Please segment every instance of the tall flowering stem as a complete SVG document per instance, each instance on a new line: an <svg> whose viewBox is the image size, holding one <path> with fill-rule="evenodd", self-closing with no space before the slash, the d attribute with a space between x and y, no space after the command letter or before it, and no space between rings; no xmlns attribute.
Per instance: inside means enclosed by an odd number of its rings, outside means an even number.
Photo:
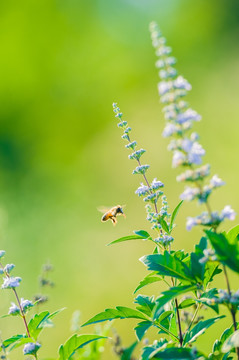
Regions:
<svg viewBox="0 0 239 360"><path fill-rule="evenodd" d="M197 225L207 226L216 230L224 219L234 220L235 213L228 204L221 212L213 211L209 203L209 198L214 190L226 183L215 174L209 181L205 182L206 178L210 175L210 164L202 165L202 158L206 153L199 141L199 135L192 131L193 123L201 120L201 116L196 111L189 107L189 105L184 99L188 92L192 88L190 83L182 76L178 74L174 66L177 60L171 55L172 49L166 45L166 40L162 35L156 23L152 22L150 26L152 41L154 47L158 58L156 66L159 70L160 81L158 85L158 89L161 103L164 105L163 109L166 125L163 132L163 136L172 138L169 144L168 149L173 152L172 166L175 168L181 166L185 170L181 174L177 176L177 181L189 184L181 195L181 199L189 201L196 200L201 204L206 205L206 211L196 217L188 217L186 226L188 230Z"/></svg>
<svg viewBox="0 0 239 360"><path fill-rule="evenodd" d="M146 207L147 219L152 225L152 229L157 231L157 237L153 241L162 248L171 251L171 243L174 239L171 235L172 228L170 222L171 214L168 213L168 206L167 199L162 190L164 184L156 178L150 183L147 178L146 173L150 166L148 164L142 165L141 160L141 156L147 151L143 149L137 150L137 141L132 141L130 136L131 130L127 121L123 120L123 115L116 103L113 103L113 111L116 113L115 117L119 120L118 127L123 129L123 133L122 138L127 141L126 148L131 149L133 152L129 155L129 159L136 160L138 165L134 171L133 169L133 174L142 175L145 183L141 183L139 188L135 192L138 196L143 197L143 201L147 203ZM181 347L183 343L183 338L178 303L176 298L175 300L175 304L178 322L179 332L179 340ZM159 212L158 207L158 201L161 196L162 198L162 205ZM172 279L172 283L174 287L174 283Z"/></svg>
<svg viewBox="0 0 239 360"><path fill-rule="evenodd" d="M173 240L174 240L169 231L165 231L169 225L170 215L168 212L168 206L167 199L162 190L164 184L156 178L150 183L146 174L150 166L147 164L142 164L141 159L142 155L147 151L141 148L137 151L137 143L134 139L132 142L130 134L132 129L128 125L127 121L123 120L123 115L120 110L116 103L113 103L113 110L115 113L115 117L119 120L118 127L122 129L123 133L122 137L127 143L125 147L133 152L129 155L129 159L137 161L138 166L133 170L133 174L142 175L143 181L135 192L138 196L143 198L143 200L146 204L147 219L152 225L153 230L157 231L157 236L153 241L162 248L168 248ZM160 197L162 201L162 205L159 211L158 204Z"/></svg>

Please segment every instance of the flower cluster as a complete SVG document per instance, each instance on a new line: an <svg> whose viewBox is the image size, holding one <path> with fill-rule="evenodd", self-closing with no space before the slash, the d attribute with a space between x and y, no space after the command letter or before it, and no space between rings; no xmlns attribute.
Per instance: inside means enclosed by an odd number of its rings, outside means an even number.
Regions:
<svg viewBox="0 0 239 360"><path fill-rule="evenodd" d="M215 228L226 218L233 220L235 216L234 212L230 207L231 216L224 216L224 211L227 207L220 214L212 212L208 203L208 199L213 190L225 184L216 174L212 177L208 184L204 185L205 178L210 175L210 165L202 165L202 159L206 152L198 141L199 137L197 133L191 131L193 123L201 120L201 116L194 110L190 108L188 103L183 99L192 88L190 84L183 76L179 75L174 67L176 63L176 59L171 56L172 49L166 45L166 40L162 35L156 23L152 23L150 27L153 46L156 50L157 59L156 66L159 70L159 76L161 80L158 85L158 89L161 102L164 106L163 111L166 123L163 133L163 137L172 137L168 149L173 152L172 166L175 168L181 166L185 169L183 173L177 176L177 181L191 182L189 187L188 185L180 196L182 200L191 201L195 199L199 201L200 204L204 203L208 211L195 218L189 218L187 224L188 231L195 225L204 225L208 226L213 225Z"/></svg>
<svg viewBox="0 0 239 360"><path fill-rule="evenodd" d="M225 306L231 305L237 308L239 305L239 290L238 290L234 293L229 294L228 291L220 289L218 289L218 297L213 297L212 299L208 299L207 302L211 305L218 304L222 304L227 305Z"/></svg>
<svg viewBox="0 0 239 360"><path fill-rule="evenodd" d="M122 138L127 141L126 148L132 150L132 152L129 156L129 159L136 160L138 166L133 170L133 174L142 175L144 182L141 182L139 188L134 192L140 197L141 197L146 204L147 220L152 224L152 228L158 232L157 237L154 239L155 243L166 247L173 241L173 237L169 234L164 232L162 225L161 226L162 221L166 222L167 226L169 225L169 221L170 215L168 212L168 206L166 197L162 191L164 184L156 178L150 183L147 178L146 174L150 166L147 164L142 164L141 159L142 155L147 151L143 149L136 150L137 144L136 140L132 141L130 135L131 129L128 125L128 122L122 119L123 115L115 102L113 105L113 111L116 113L115 117L119 120L118 127L122 129L123 133ZM162 199L162 205L159 211L158 209L158 202L161 197ZM178 88L181 86L179 81L177 84Z"/></svg>
<svg viewBox="0 0 239 360"><path fill-rule="evenodd" d="M3 278L3 283L1 286L2 289L11 289L14 293L18 304L17 305L12 301L7 315L17 316L21 316L23 318L26 328L28 337L30 337L29 329L28 329L25 317L25 315L34 305L32 301L22 298L19 300L16 289L20 285L21 279L20 277L15 277L10 275L11 271L15 268L15 264L7 264L3 267L2 260L5 254L5 250L0 250L0 274L5 276ZM38 343L32 343L28 342L24 347L23 351L24 355L36 355L36 353L39 349L41 345Z"/></svg>

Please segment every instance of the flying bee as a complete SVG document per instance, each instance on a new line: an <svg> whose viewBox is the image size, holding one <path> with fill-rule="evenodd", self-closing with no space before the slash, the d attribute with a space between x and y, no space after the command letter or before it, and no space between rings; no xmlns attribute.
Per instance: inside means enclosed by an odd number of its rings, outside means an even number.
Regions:
<svg viewBox="0 0 239 360"><path fill-rule="evenodd" d="M99 208L98 210L104 213L104 214L101 219L102 222L104 222L108 220L111 220L114 226L117 222L116 216L117 218L117 215L123 215L125 218L126 216L123 211L123 207L125 206L118 205L113 207L109 209L107 209Z"/></svg>

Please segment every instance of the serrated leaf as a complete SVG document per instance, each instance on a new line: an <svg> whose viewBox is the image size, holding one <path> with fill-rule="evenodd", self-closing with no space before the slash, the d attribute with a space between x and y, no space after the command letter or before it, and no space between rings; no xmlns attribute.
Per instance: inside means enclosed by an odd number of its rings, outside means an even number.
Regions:
<svg viewBox="0 0 239 360"><path fill-rule="evenodd" d="M147 285L151 284L155 282L162 281L163 279L164 278L157 276L159 275L155 275L156 273L154 272L148 275L142 280L141 280L139 284L135 290L134 293L135 293L140 289Z"/></svg>
<svg viewBox="0 0 239 360"><path fill-rule="evenodd" d="M116 309L107 309L103 312L99 313L82 325L83 326L104 321L110 321L114 319L134 318L137 319L148 320L148 319L144 314L137 310L126 307L117 306Z"/></svg>
<svg viewBox="0 0 239 360"><path fill-rule="evenodd" d="M231 239L227 238L224 234L219 234L212 231L205 230L205 232L211 243L213 247L220 262L225 265L232 269L234 271L238 273L239 273L239 243L237 239L238 238Z"/></svg>
<svg viewBox="0 0 239 360"><path fill-rule="evenodd" d="M223 270L219 269L219 264L216 262L207 262L205 266L204 279L203 284L205 288L206 288L209 283L212 282L212 281L214 277L215 276L221 273L222 271Z"/></svg>
<svg viewBox="0 0 239 360"><path fill-rule="evenodd" d="M136 333L136 335L139 341L141 341L146 332L153 324L151 321L143 321L139 323L138 323L136 327L134 329Z"/></svg>
<svg viewBox="0 0 239 360"><path fill-rule="evenodd" d="M177 213L178 215L179 210L183 203L183 199L182 201L180 201L178 205L177 205L173 211L171 218L170 224L169 229L170 227L170 232L173 228L174 222L176 219Z"/></svg>
<svg viewBox="0 0 239 360"><path fill-rule="evenodd" d="M223 344L229 337L231 335L234 333L234 326L232 323L231 327L224 330L220 338L220 340L216 340L213 345L213 352L217 352L216 351L220 352ZM237 325L238 327L238 322Z"/></svg>
<svg viewBox="0 0 239 360"><path fill-rule="evenodd" d="M81 348L91 342L100 339L106 338L107 337L96 335L79 335L75 334L67 340L65 344L60 346L59 351L59 360L68 360L75 352L77 350Z"/></svg>
<svg viewBox="0 0 239 360"><path fill-rule="evenodd" d="M197 300L195 301L203 304L208 307L213 309L218 315L219 312L219 308L218 304L209 304L211 303L207 301L214 298L218 295L218 290L215 288L213 288L203 293L199 299L195 299Z"/></svg>
<svg viewBox="0 0 239 360"><path fill-rule="evenodd" d="M197 288L197 286L193 285L194 286L188 285L184 286L173 287L168 290L164 291L155 301L156 305L155 306L153 318L156 319L159 317L165 305L166 304L174 298L191 291L195 291Z"/></svg>
<svg viewBox="0 0 239 360"><path fill-rule="evenodd" d="M163 349L167 344L167 340L165 339L161 339L157 341L155 341L153 345L147 346L143 348L142 356L141 356L140 360L149 360L151 354L157 349L158 351Z"/></svg>
<svg viewBox="0 0 239 360"><path fill-rule="evenodd" d="M138 295L135 299L135 303L140 305L136 307L136 309L142 312L150 317L151 317L152 312L155 306L154 296L150 297L145 295Z"/></svg>
<svg viewBox="0 0 239 360"><path fill-rule="evenodd" d="M196 281L188 266L184 262L177 258L176 254L171 254L166 251L162 254L158 254L148 255L141 258L140 257L140 261L144 263L148 268L148 270L156 271L160 275L173 277L178 279L185 283L195 283Z"/></svg>
<svg viewBox="0 0 239 360"><path fill-rule="evenodd" d="M193 342L201 335L211 326L217 321L225 317L224 315L213 318L209 319L208 319L204 321L200 321L190 330L185 334L183 342L183 345L188 344Z"/></svg>

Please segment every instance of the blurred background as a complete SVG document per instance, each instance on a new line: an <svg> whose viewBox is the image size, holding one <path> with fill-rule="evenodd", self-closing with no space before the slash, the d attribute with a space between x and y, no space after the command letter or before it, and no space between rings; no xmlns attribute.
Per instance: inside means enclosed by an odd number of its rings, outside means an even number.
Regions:
<svg viewBox="0 0 239 360"><path fill-rule="evenodd" d="M238 171L239 55L239 4L237 0L200 0L196 1L184 0L43 0L39 1L29 0L1 0L0 5L0 191L0 248L6 250L5 262L16 264L14 274L23 278L19 291L20 297L29 298L38 291L38 277L42 264L49 260L54 266L52 277L57 286L50 290L49 309L68 308L55 319L56 327L45 331L41 339L45 346L41 349L41 357L55 357L59 345L71 335L70 324L72 313L79 308L81 319L85 321L100 311L117 305L132 306L134 290L147 271L137 258L152 251L151 244L135 242L106 247L106 244L137 229L149 230L142 201L134 193L141 179L131 175L135 164L127 159L128 155L112 112L112 102L116 100L133 130L133 136L143 148L147 149L144 160L151 165L149 177L157 177L166 184L165 191L172 209L177 203L184 186L176 183L177 170L171 170L171 154L166 151L168 140L161 137L164 121L157 93L157 72L154 66L156 60L148 29L150 21L156 20L178 60L177 70L192 83L193 89L187 99L193 108L201 114L203 119L194 129L201 134L201 142L208 152L205 161L212 164L212 173L218 174L228 184L212 197L213 208L220 210L229 203L239 213ZM187 234L184 223L187 216L197 214L203 210L194 204L185 204L178 218L175 247L191 250L202 234L198 228ZM101 224L97 206L111 206L126 203L126 220L120 217L116 228L109 222ZM23 327L18 318L0 319L0 328L4 339L16 332L23 332ZM122 337L125 345L129 345L134 339L132 327L136 322L124 320L113 323ZM209 335L214 339L221 332L226 322L220 321L201 341L203 351L210 352ZM14 300L10 290L1 293L0 314L7 313L10 302ZM146 294L159 293L164 287L152 286L141 292ZM238 279L230 272L232 288L237 289ZM115 359L109 346L103 359ZM89 326L81 332L92 333L95 329ZM220 287L225 287L223 278L219 278ZM233 224L227 222L225 226L228 230Z"/></svg>

